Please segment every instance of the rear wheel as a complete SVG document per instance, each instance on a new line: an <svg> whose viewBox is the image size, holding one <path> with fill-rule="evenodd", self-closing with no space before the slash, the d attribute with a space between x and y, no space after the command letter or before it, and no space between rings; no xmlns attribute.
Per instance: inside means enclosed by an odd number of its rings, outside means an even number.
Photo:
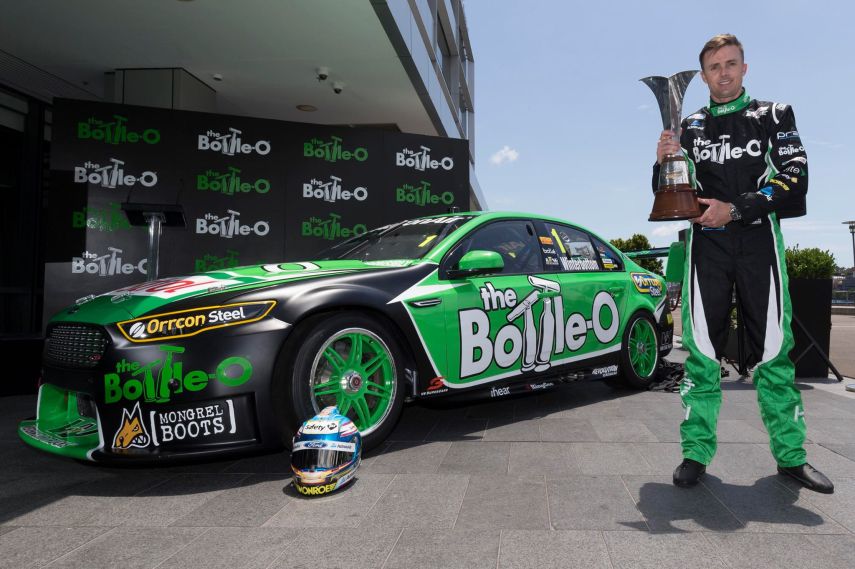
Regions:
<svg viewBox="0 0 855 569"><path fill-rule="evenodd" d="M404 395L399 379L403 376L403 360L401 351L387 325L375 317L355 312L344 312L314 319L305 326L294 330L300 343L293 360L290 377L284 378L291 384L284 389L287 443L302 423L327 406L336 405L341 414L348 416L361 432L365 449L372 448L384 440L394 427L402 411Z"/></svg>
<svg viewBox="0 0 855 569"><path fill-rule="evenodd" d="M621 378L624 384L634 388L647 389L653 382L659 366L659 337L653 317L645 312L637 312L630 319L625 329L621 351Z"/></svg>

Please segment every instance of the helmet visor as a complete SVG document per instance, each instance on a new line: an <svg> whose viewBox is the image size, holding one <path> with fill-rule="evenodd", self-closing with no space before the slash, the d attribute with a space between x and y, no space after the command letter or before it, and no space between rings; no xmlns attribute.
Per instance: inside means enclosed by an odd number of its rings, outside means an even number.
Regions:
<svg viewBox="0 0 855 569"><path fill-rule="evenodd" d="M293 467L299 470L328 469L334 468L348 463L354 459L354 453L337 450L325 449L313 449L308 449L298 450L292 453L291 460Z"/></svg>

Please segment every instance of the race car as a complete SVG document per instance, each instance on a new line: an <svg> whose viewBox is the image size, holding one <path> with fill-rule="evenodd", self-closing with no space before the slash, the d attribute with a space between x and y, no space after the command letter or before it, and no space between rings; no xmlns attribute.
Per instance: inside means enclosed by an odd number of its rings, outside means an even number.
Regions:
<svg viewBox="0 0 855 569"><path fill-rule="evenodd" d="M673 328L664 278L648 272L588 229L559 219L518 213L472 212L412 219L371 230L332 247L313 261L264 264L151 281L84 298L54 316L48 325L36 419L21 422L18 431L24 442L48 452L91 461L146 461L288 447L301 423L332 404L357 425L367 450L383 441L396 425L406 402L440 398L500 398L554 388L559 382L614 376L639 389L650 385L662 357L671 350Z"/></svg>

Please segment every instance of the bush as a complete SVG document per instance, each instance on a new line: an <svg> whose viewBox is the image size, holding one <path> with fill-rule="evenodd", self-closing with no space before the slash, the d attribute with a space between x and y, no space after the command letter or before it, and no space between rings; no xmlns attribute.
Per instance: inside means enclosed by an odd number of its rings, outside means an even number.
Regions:
<svg viewBox="0 0 855 569"><path fill-rule="evenodd" d="M816 248L799 249L798 244L793 247L786 249L786 261L787 271L790 278L819 279L828 279L832 277L835 271L836 265L834 257L828 250L824 251Z"/></svg>
<svg viewBox="0 0 855 569"><path fill-rule="evenodd" d="M642 234L634 234L628 239L624 239L618 238L610 240L610 243L622 252L630 252L651 249L651 245L647 237ZM634 261L646 270L660 275L664 274L664 268L661 260L656 258L650 259L634 259Z"/></svg>

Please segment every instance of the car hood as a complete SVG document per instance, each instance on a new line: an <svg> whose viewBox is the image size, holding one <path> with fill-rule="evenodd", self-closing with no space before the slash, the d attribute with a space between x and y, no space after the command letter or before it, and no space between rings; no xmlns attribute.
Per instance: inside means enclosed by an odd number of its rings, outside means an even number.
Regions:
<svg viewBox="0 0 855 569"><path fill-rule="evenodd" d="M296 262L245 266L184 276L170 277L128 286L98 295L91 295L80 300L74 305L59 312L52 318L51 322L84 322L98 324L107 324L138 317L179 301L209 295L218 295L218 303L222 298L222 293L243 292L284 283L329 277L343 276L359 272L388 270L412 265L418 261L412 260L364 261L346 260Z"/></svg>

